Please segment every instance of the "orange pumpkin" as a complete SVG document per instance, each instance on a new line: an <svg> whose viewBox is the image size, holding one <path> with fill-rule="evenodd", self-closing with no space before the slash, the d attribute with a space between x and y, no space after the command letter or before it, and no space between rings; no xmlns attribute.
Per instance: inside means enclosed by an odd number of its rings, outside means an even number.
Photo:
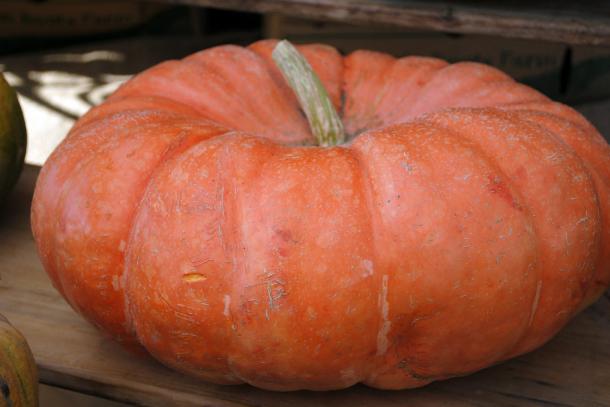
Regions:
<svg viewBox="0 0 610 407"><path fill-rule="evenodd" d="M309 45L298 47L319 77L345 126L348 141L338 146L318 147L295 96L271 58L275 41L260 41L248 47L222 46L202 51L182 60L162 63L136 76L78 122L41 171L33 201L32 224L41 259L54 284L76 310L128 347L142 346L162 363L209 381L228 384L246 382L265 389L340 389L361 382L374 387L394 389L417 387L436 380L469 373L541 346L581 309L594 301L610 284L610 148L583 116L486 65L465 62L451 65L437 58L395 57L361 50L344 57L327 45Z"/></svg>

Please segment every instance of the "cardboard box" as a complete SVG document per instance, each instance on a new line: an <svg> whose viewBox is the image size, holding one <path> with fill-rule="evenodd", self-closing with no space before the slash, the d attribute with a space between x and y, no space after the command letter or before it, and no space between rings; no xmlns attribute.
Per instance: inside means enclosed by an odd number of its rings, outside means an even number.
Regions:
<svg viewBox="0 0 610 407"><path fill-rule="evenodd" d="M596 100L606 98L610 95L610 48L580 46L572 48L570 60L571 60L569 76L570 79L567 85L567 93L571 95L575 100Z"/></svg>
<svg viewBox="0 0 610 407"><path fill-rule="evenodd" d="M3 0L0 5L0 38L54 37L99 34L123 30L139 26L158 13L171 6L161 4L113 0L95 0L91 1L75 0L48 0L43 2L27 0Z"/></svg>

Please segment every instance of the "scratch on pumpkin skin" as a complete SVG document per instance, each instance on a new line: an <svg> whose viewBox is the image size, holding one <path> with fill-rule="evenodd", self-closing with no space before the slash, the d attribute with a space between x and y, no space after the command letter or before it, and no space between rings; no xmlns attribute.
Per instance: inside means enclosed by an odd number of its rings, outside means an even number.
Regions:
<svg viewBox="0 0 610 407"><path fill-rule="evenodd" d="M187 283L192 283L204 281L208 278L206 276L200 273L189 273L185 274L182 276L182 280Z"/></svg>
<svg viewBox="0 0 610 407"><path fill-rule="evenodd" d="M269 304L269 309L273 309L275 305L273 296L271 282L268 281L266 285L266 290L268 298Z"/></svg>
<svg viewBox="0 0 610 407"><path fill-rule="evenodd" d="M434 377L430 377L416 373L414 370L410 368L408 363L406 359L402 359L396 366L396 367L404 372L404 373L413 378L422 381L431 381L436 379Z"/></svg>
<svg viewBox="0 0 610 407"><path fill-rule="evenodd" d="M223 315L225 315L225 317L228 317L230 313L230 310L231 298L229 295L225 294L223 298L223 303L224 307L223 311Z"/></svg>
<svg viewBox="0 0 610 407"><path fill-rule="evenodd" d="M192 266L196 268L205 264L214 261L211 259L193 259L192 261L191 259Z"/></svg>
<svg viewBox="0 0 610 407"><path fill-rule="evenodd" d="M539 304L540 297L542 286L542 281L539 281L537 285L536 291L533 303L528 324L528 328L532 323L534 319L537 308Z"/></svg>
<svg viewBox="0 0 610 407"><path fill-rule="evenodd" d="M380 293L379 299L381 311L381 315L382 323L379 331L377 337L377 349L376 356L384 355L387 351L388 347L388 335L391 325L391 321L388 320L389 308L389 304L387 299L388 285L388 275L383 275L382 278L381 292Z"/></svg>
<svg viewBox="0 0 610 407"><path fill-rule="evenodd" d="M116 275L113 275L112 280L112 286L115 291L119 291L121 288L121 284L120 277Z"/></svg>
<svg viewBox="0 0 610 407"><path fill-rule="evenodd" d="M219 223L218 221L217 232L217 234L220 241L222 242L223 246L225 246L223 228L223 223L225 219L225 215L224 194L224 185L222 185L218 188L219 194L219 200L220 198L219 206L221 214L221 218Z"/></svg>
<svg viewBox="0 0 610 407"><path fill-rule="evenodd" d="M286 296L287 292L285 288L285 283L281 278L275 277L275 272L264 270L261 275L263 280L246 286L245 289L250 289L262 286L266 297L267 306L264 311L265 319L270 320L270 312L279 308L279 300ZM248 301L258 304L259 300L252 299Z"/></svg>
<svg viewBox="0 0 610 407"><path fill-rule="evenodd" d="M278 279L272 280L267 280L265 285L266 287L266 291L268 299L268 308L265 313L267 319L269 319L269 311L276 309L278 306L277 302L286 295L284 287L284 283ZM278 287L274 294L274 286Z"/></svg>

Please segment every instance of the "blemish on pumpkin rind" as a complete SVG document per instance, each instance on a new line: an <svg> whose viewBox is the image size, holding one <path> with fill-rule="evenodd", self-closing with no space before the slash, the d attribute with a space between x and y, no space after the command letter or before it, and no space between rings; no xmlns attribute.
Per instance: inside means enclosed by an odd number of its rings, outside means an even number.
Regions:
<svg viewBox="0 0 610 407"><path fill-rule="evenodd" d="M202 274L198 273L187 273L182 276L182 280L187 283L192 283L199 282L207 280L207 277Z"/></svg>
<svg viewBox="0 0 610 407"><path fill-rule="evenodd" d="M523 207L516 201L510 192L508 188L501 178L497 176L488 175L488 179L489 181L488 186L488 190L504 200L512 206L515 209L522 211Z"/></svg>
<svg viewBox="0 0 610 407"><path fill-rule="evenodd" d="M542 281L538 281L535 296L532 305L530 316L528 323L528 327L531 326L538 308L540 298L542 287Z"/></svg>
<svg viewBox="0 0 610 407"><path fill-rule="evenodd" d="M230 315L230 310L231 298L229 295L225 294L223 297L223 315L227 317Z"/></svg>
<svg viewBox="0 0 610 407"><path fill-rule="evenodd" d="M378 333L377 338L377 345L376 356L384 355L387 351L388 347L388 336L390 329L391 325L391 321L389 319L389 305L387 297L388 293L388 275L382 275L382 281L381 290L379 298L380 307L382 324Z"/></svg>
<svg viewBox="0 0 610 407"><path fill-rule="evenodd" d="M288 257L290 252L289 247L299 242L294 239L292 234L290 230L276 229L275 232L275 241L277 245L276 252L282 257Z"/></svg>
<svg viewBox="0 0 610 407"><path fill-rule="evenodd" d="M368 259L364 259L361 263L362 266L364 271L363 272L363 277L368 277L373 275L374 273L374 266L372 261Z"/></svg>
<svg viewBox="0 0 610 407"><path fill-rule="evenodd" d="M357 381L356 371L352 368L348 368L340 371L340 376L343 381L351 385Z"/></svg>
<svg viewBox="0 0 610 407"><path fill-rule="evenodd" d="M119 276L117 275L113 275L112 278L112 286L115 291L119 291L121 288L121 280Z"/></svg>

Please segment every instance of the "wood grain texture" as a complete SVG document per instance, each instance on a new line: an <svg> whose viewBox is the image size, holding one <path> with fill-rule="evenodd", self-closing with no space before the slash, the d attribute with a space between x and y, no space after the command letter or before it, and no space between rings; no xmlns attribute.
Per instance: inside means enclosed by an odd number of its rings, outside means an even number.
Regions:
<svg viewBox="0 0 610 407"><path fill-rule="evenodd" d="M389 406L404 405L427 406L541 406L610 406L610 292L580 315L552 341L535 352L467 377L436 383L420 389L407 391L381 391L358 386L346 390L322 393L308 392L275 393L259 390L247 385L225 387L199 382L167 369L149 358L130 355L89 325L68 306L50 284L36 255L29 224L29 211L31 196L38 169L27 166L16 190L10 197L0 216L0 309L28 339L40 369L40 376L43 383L116 400L151 406L304 406Z"/></svg>
<svg viewBox="0 0 610 407"><path fill-rule="evenodd" d="M384 24L409 28L461 33L491 34L508 37L545 40L575 44L606 45L610 47L610 4L601 1L587 0L577 2L564 0L555 1L545 0L532 2L499 0L491 1L469 0L452 1L394 0L365 1L361 0L160 0L155 0L162 2L266 13L271 12L286 15L330 20L360 24Z"/></svg>

